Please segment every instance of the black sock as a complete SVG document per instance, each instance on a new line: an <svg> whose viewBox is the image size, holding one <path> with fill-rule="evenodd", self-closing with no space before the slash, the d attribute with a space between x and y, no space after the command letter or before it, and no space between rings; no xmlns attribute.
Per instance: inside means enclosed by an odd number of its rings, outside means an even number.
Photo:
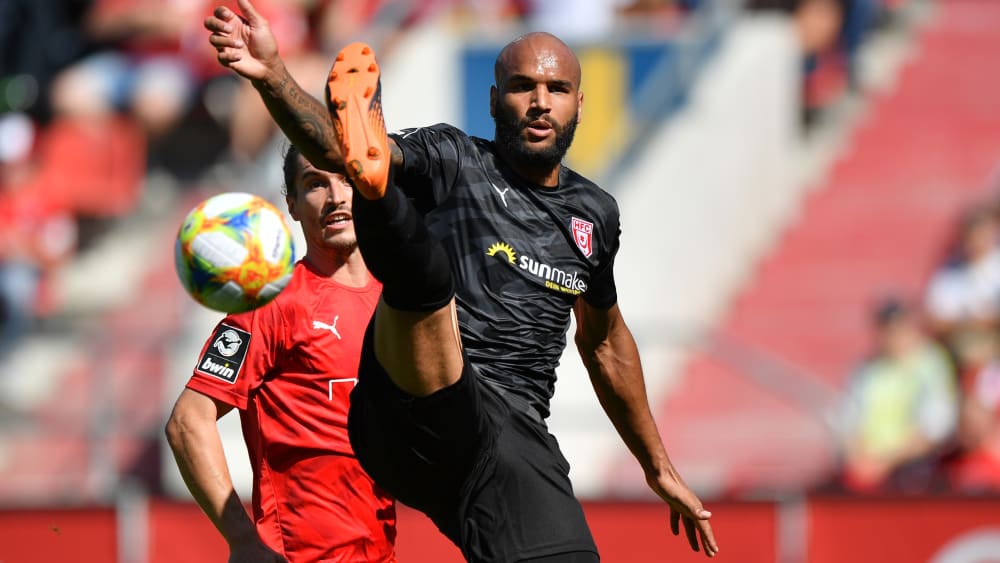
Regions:
<svg viewBox="0 0 1000 563"><path fill-rule="evenodd" d="M369 270L383 285L383 299L393 308L406 311L432 311L445 306L455 293L449 259L440 243L427 229L422 216L397 186L390 182L382 199L368 200L355 191L352 206L359 247Z"/></svg>

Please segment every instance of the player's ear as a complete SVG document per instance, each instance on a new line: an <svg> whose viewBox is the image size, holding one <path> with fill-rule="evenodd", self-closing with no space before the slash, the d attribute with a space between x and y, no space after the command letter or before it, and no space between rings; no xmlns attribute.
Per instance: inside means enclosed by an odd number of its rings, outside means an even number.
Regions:
<svg viewBox="0 0 1000 563"><path fill-rule="evenodd" d="M496 85L491 85L490 90L490 100L489 105L490 113L491 117L496 118L496 107L498 92Z"/></svg>
<svg viewBox="0 0 1000 563"><path fill-rule="evenodd" d="M578 94L577 125L581 124L582 118L582 113L584 97L582 90Z"/></svg>
<svg viewBox="0 0 1000 563"><path fill-rule="evenodd" d="M295 198L291 194L287 194L285 198L289 214L294 221L300 221L299 216L298 218L295 202Z"/></svg>

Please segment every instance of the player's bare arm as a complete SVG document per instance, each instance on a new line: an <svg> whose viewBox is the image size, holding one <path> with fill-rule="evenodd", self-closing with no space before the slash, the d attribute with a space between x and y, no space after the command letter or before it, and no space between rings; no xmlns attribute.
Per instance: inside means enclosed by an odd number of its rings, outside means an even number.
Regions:
<svg viewBox="0 0 1000 563"><path fill-rule="evenodd" d="M277 44L267 20L260 15L249 0L238 0L239 14L224 6L218 6L203 24L210 33L209 41L216 50L219 62L250 81L259 93L272 117L286 135L315 166L332 171L339 171L340 152L334 140L332 124L323 104L307 93L291 76L279 54Z"/></svg>
<svg viewBox="0 0 1000 563"><path fill-rule="evenodd" d="M258 535L255 527L233 487L217 426L217 419L233 408L204 395L186 388L177 400L166 426L166 435L182 477L192 495L201 508L225 538L230 547L230 561L279 563L286 562L284 558L264 545Z"/></svg>
<svg viewBox="0 0 1000 563"><path fill-rule="evenodd" d="M259 14L249 0L238 0L239 14L224 6L218 6L203 24L210 33L209 41L216 50L218 62L249 80L258 92L272 117L281 130L313 165L324 170L338 172L343 169L341 154L335 139L332 121L324 104L304 90L288 71L278 52L278 46L267 20ZM390 139L393 166L402 165L402 154Z"/></svg>
<svg viewBox="0 0 1000 563"><path fill-rule="evenodd" d="M315 167L329 171L338 172L343 170L342 160L339 147L334 140L333 126L325 107L321 102L309 94L296 82L282 65L282 72L267 79L252 81L274 121L290 140Z"/></svg>
<svg viewBox="0 0 1000 563"><path fill-rule="evenodd" d="M704 509L699 499L688 489L670 461L649 408L638 349L617 304L608 309L595 308L579 298L574 308L577 322L575 341L600 403L626 445L641 465L651 488L670 505L672 532L678 536L681 521L691 548L696 551L702 549L707 556L712 557L719 551L709 521L711 513Z"/></svg>

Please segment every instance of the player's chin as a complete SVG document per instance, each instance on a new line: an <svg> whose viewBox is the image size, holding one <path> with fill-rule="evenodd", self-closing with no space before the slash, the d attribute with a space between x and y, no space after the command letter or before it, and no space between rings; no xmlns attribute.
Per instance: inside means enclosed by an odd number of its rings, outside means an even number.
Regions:
<svg viewBox="0 0 1000 563"><path fill-rule="evenodd" d="M357 248L357 239L352 228L349 232L342 231L328 236L324 236L324 245L328 248L344 252L351 252Z"/></svg>

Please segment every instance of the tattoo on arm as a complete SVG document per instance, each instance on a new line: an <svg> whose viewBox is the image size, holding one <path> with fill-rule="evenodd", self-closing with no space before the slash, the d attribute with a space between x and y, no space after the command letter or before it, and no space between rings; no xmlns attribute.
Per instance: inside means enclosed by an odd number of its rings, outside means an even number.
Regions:
<svg viewBox="0 0 1000 563"><path fill-rule="evenodd" d="M273 119L288 138L315 167L338 172L343 169L339 148L335 140L332 122L325 106L318 100L309 94L285 71L276 82L269 83L264 81L253 83Z"/></svg>

